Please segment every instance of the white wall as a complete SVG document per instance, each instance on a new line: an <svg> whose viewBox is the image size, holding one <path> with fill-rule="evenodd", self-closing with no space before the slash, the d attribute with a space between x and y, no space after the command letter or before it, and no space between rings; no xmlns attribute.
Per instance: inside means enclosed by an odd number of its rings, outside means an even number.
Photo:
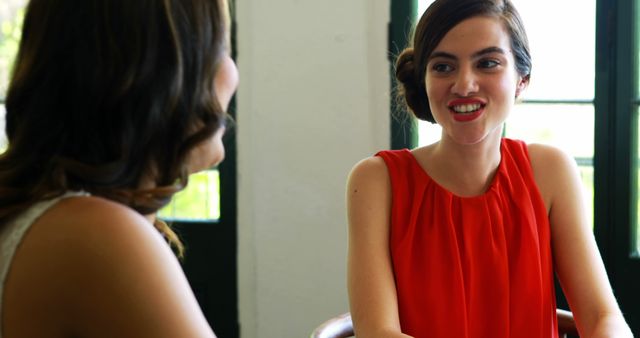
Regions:
<svg viewBox="0 0 640 338"><path fill-rule="evenodd" d="M350 169L359 160L389 146L389 64L386 57L387 26L390 5L388 0L326 0L318 1L286 0L241 0L236 2L236 16L238 24L238 59L241 81L237 96L237 114L239 197L239 301L242 338L292 338L307 337L312 329L325 319L348 310L346 286L346 264L347 230L344 197L345 182Z"/></svg>

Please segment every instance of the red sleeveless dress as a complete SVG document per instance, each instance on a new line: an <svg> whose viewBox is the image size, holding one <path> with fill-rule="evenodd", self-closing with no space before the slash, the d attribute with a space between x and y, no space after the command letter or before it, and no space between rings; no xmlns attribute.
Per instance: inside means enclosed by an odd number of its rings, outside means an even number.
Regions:
<svg viewBox="0 0 640 338"><path fill-rule="evenodd" d="M490 188L480 196L466 198L453 195L429 177L409 150L385 151L377 153L387 165L391 181L392 195L390 246L398 299L400 324L403 332L418 338L454 337L459 338L539 338L558 337L549 222L545 206L533 177L526 143L504 138L501 142L501 162Z"/></svg>

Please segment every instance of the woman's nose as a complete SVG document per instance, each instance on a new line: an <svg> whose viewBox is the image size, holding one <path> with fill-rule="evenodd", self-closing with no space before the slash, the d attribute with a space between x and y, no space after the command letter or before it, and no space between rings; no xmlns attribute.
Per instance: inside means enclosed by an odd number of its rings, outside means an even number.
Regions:
<svg viewBox="0 0 640 338"><path fill-rule="evenodd" d="M455 82L451 89L452 93L461 96L468 96L472 94L477 93L478 89L478 85L476 75L470 67L460 67L455 78Z"/></svg>

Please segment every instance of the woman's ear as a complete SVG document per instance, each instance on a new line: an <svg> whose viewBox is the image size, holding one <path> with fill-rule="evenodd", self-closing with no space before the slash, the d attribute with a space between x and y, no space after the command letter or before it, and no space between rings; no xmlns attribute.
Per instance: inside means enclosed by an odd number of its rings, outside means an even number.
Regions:
<svg viewBox="0 0 640 338"><path fill-rule="evenodd" d="M527 76L521 77L518 81L518 83L516 89L516 96L515 94L516 100L520 96L522 92L526 89L529 83L530 75L525 75Z"/></svg>

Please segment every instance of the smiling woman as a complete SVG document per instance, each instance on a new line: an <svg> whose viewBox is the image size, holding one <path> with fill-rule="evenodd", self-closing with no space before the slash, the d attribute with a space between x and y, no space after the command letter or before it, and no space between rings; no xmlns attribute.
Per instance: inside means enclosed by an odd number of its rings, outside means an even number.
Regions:
<svg viewBox="0 0 640 338"><path fill-rule="evenodd" d="M578 163L587 203L590 224L593 224L594 172L593 166L594 146L594 117L595 39L595 20L596 0L570 0L559 2L552 0L529 1L525 0L512 1L519 9L527 28L532 57L535 63L528 88L522 95L505 125L505 136L521 139L531 143L543 143L558 147L571 154ZM433 143L440 137L441 129L439 125L420 121L418 125L418 141L421 146ZM433 1L417 1L418 13L422 14ZM564 25L562 30L553 29L565 21L568 12L572 13L572 25ZM554 7L554 11L547 10ZM554 119L554 123L547 122ZM570 129L572 133L565 133Z"/></svg>
<svg viewBox="0 0 640 338"><path fill-rule="evenodd" d="M578 165L590 225L594 230L618 299L636 335L640 332L637 291L640 256L640 172L638 162L631 160L640 158L637 136L640 125L638 118L640 102L640 50L639 1L612 2L595 0L539 1L513 0L520 10L528 30L534 64L530 86L519 101L505 125L505 135L537 143L551 144L564 150L572 156ZM421 122L421 145L432 144L440 134L437 126ZM566 24L567 13L571 13L571 25ZM612 29L610 22L617 22L617 27Z"/></svg>
<svg viewBox="0 0 640 338"><path fill-rule="evenodd" d="M347 201L349 225L349 292L355 332L357 336L412 337L514 337L556 337L554 275L558 276L575 316L580 336L632 336L614 297L586 215L579 177L574 161L558 148L504 137L504 124L530 80L532 59L523 22L510 0L435 0L420 18L411 43L398 57L395 70L400 94L415 117L438 124L442 128L436 142L413 149L385 150L356 164L348 178Z"/></svg>

